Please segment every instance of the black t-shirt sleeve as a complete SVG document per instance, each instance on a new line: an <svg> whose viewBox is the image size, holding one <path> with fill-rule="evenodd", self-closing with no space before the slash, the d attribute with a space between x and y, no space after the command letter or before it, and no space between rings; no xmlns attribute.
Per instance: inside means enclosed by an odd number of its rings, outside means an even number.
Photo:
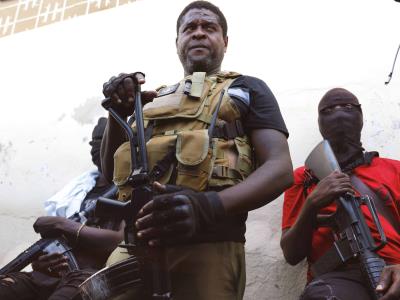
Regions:
<svg viewBox="0 0 400 300"><path fill-rule="evenodd" d="M265 82L257 78L248 76L240 76L229 87L228 92L240 111L241 115L241 119L246 131L250 131L254 129L274 129L280 131L288 138L289 134L279 108L279 106L275 97Z"/></svg>

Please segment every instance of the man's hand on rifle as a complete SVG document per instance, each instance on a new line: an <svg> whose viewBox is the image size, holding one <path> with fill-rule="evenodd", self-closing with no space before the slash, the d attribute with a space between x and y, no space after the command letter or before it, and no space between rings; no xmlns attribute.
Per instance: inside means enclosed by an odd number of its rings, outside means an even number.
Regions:
<svg viewBox="0 0 400 300"><path fill-rule="evenodd" d="M66 221L67 219L63 217L53 216L44 216L38 218L33 225L34 230L42 236L42 238L53 238L58 237L62 235L64 230Z"/></svg>
<svg viewBox="0 0 400 300"><path fill-rule="evenodd" d="M113 108L115 109L120 116L124 118L133 114L134 109L135 105L135 86L133 77L135 76L135 73L122 73L117 76L111 77L109 81L103 84L103 92L104 96L111 99L113 104ZM157 91L146 91L142 93L142 97L143 105L148 102L152 101L157 95ZM145 78L138 73L138 82L141 84L145 83Z"/></svg>
<svg viewBox="0 0 400 300"><path fill-rule="evenodd" d="M320 181L316 187L312 192L307 198L308 203L316 212L320 209L329 205L340 196L348 192L353 194L353 191L349 176L348 175L338 171L335 171Z"/></svg>
<svg viewBox="0 0 400 300"><path fill-rule="evenodd" d="M61 253L52 253L50 254L45 254L41 255L38 259L32 262L32 269L39 272L47 274L54 277L60 277L61 275L64 271L68 271L68 258Z"/></svg>
<svg viewBox="0 0 400 300"><path fill-rule="evenodd" d="M62 236L66 238L70 242L74 243L76 239L76 233L78 229L81 224L66 218L57 216L44 216L38 218L35 222L33 226L34 230L41 235L42 238L56 238Z"/></svg>
<svg viewBox="0 0 400 300"><path fill-rule="evenodd" d="M383 297L378 300L396 300L400 299L400 265L391 265L385 267L381 275L379 283L376 289L379 292L383 292Z"/></svg>
<svg viewBox="0 0 400 300"><path fill-rule="evenodd" d="M179 192L161 195L155 197L140 210L136 224L138 231L138 236L140 239L147 240L150 246L158 246L162 244L173 244L192 237L198 232L219 221L225 214L225 212L217 192L195 192L191 190L184 190Z"/></svg>

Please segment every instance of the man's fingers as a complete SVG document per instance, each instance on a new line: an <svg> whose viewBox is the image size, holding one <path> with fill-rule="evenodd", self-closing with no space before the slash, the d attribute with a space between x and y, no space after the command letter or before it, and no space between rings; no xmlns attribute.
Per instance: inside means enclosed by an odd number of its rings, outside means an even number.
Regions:
<svg viewBox="0 0 400 300"><path fill-rule="evenodd" d="M161 194L166 192L166 185L160 183L156 181L154 182L153 183L153 188L156 192Z"/></svg>
<svg viewBox="0 0 400 300"><path fill-rule="evenodd" d="M61 271L68 270L69 268L68 263L66 262L62 262L64 263L60 263L55 265L50 266L51 270L55 272L59 272Z"/></svg>
<svg viewBox="0 0 400 300"><path fill-rule="evenodd" d="M144 84L145 82L145 78L144 74L140 72L137 72L133 74L135 76L133 76L135 80L138 84Z"/></svg>
<svg viewBox="0 0 400 300"><path fill-rule="evenodd" d="M112 99L113 103L122 103L122 101L119 96L117 92L115 92L111 94L110 98Z"/></svg>
<svg viewBox="0 0 400 300"><path fill-rule="evenodd" d="M177 222L168 226L164 226L161 231L158 239L152 239L148 241L149 246L173 245L174 245L180 241L184 240L184 239L192 236L195 231L195 228L189 220Z"/></svg>
<svg viewBox="0 0 400 300"><path fill-rule="evenodd" d="M376 289L376 290L380 292L384 292L384 296L379 299L382 300L398 300L400 297L400 269L398 265L394 266L389 266L385 267L381 275L381 277L378 285Z"/></svg>
<svg viewBox="0 0 400 300"><path fill-rule="evenodd" d="M153 99L157 97L158 93L156 91L152 90L153 91L146 91L142 92L142 103L145 104L148 102L152 101Z"/></svg>
<svg viewBox="0 0 400 300"><path fill-rule="evenodd" d="M56 259L60 259L64 257L65 257L62 253L58 253L56 252L54 253L46 254L39 256L38 261L48 261Z"/></svg>
<svg viewBox="0 0 400 300"><path fill-rule="evenodd" d="M137 217L141 217L146 215L154 211L155 210L163 210L168 208L171 207L172 201L171 203L172 196L168 195L160 195L162 196L157 196L153 198L154 199L145 204L139 212Z"/></svg>
<svg viewBox="0 0 400 300"><path fill-rule="evenodd" d="M392 272L390 268L391 267L385 267L382 272L380 278L379 282L377 286L376 290L381 292L387 290L391 283L392 279Z"/></svg>
<svg viewBox="0 0 400 300"><path fill-rule="evenodd" d="M172 222L186 218L189 216L189 208L185 206L177 206L164 211L156 211L141 218L136 221L136 227L140 230L145 229L150 227L163 226Z"/></svg>
<svg viewBox="0 0 400 300"><path fill-rule="evenodd" d="M133 79L130 77L128 77L123 80L122 84L124 92L124 97L128 98L127 99L131 98L133 102L135 90L135 85Z"/></svg>
<svg viewBox="0 0 400 300"><path fill-rule="evenodd" d="M169 194L166 194L157 196L153 198L154 199L145 204L139 212L137 217L141 217L150 213L156 210L164 210L174 206L180 205L186 203L190 201L187 195L183 194L180 194L173 193Z"/></svg>
<svg viewBox="0 0 400 300"><path fill-rule="evenodd" d="M150 201L144 205L138 213L137 218L139 219L145 216L153 211L154 201L155 200L152 200Z"/></svg>
<svg viewBox="0 0 400 300"><path fill-rule="evenodd" d="M64 256L60 257L57 257L53 259L49 260L43 263L47 263L47 264L52 267L56 266L60 264L66 263L68 260L68 258Z"/></svg>
<svg viewBox="0 0 400 300"><path fill-rule="evenodd" d="M122 103L122 100L126 99L126 96L127 94L123 86L123 85L120 84L116 89L116 92L113 93L113 95L117 94L117 98L116 103ZM112 99L115 99L115 95L114 98Z"/></svg>
<svg viewBox="0 0 400 300"><path fill-rule="evenodd" d="M40 256L36 261L32 262L32 268L35 270L46 270L49 272L53 272L51 271L59 268L64 270L66 265L68 268L68 257L64 256L63 254L57 253L51 253L53 254L44 255Z"/></svg>
<svg viewBox="0 0 400 300"><path fill-rule="evenodd" d="M161 229L162 228L152 227L150 228L149 228L142 230L137 233L138 238L145 240L148 240L160 237Z"/></svg>
<svg viewBox="0 0 400 300"><path fill-rule="evenodd" d="M148 244L151 246L158 246L162 244L173 244L173 240L174 241L180 240L191 236L194 232L195 228L189 220L184 220L176 222L169 225L164 226L160 227L153 227L139 232L138 237L144 240L148 240Z"/></svg>
<svg viewBox="0 0 400 300"><path fill-rule="evenodd" d="M161 194L165 194L176 193L186 190L186 191L190 190L189 188L182 186L178 185L166 184L162 184L156 181L153 184L153 188L155 189L157 193Z"/></svg>

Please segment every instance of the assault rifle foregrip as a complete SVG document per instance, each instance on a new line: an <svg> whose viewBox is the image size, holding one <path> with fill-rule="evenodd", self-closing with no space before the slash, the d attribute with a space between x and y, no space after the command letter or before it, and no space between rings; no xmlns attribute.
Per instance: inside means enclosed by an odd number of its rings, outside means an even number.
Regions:
<svg viewBox="0 0 400 300"><path fill-rule="evenodd" d="M348 242L353 252L353 256L358 256L360 268L361 272L368 287L369 288L371 297L375 300L379 299L381 296L375 289L379 282L380 276L385 265L385 261L375 252L386 243L386 238L378 218L375 208L371 205L370 200L367 196L359 198L347 193L344 197L340 197L339 200L338 214L342 214L336 217L336 225L342 233L347 232L346 237L347 235ZM381 235L381 243L377 245L373 238L370 230L366 222L360 206L362 203L366 203L377 228Z"/></svg>
<svg viewBox="0 0 400 300"><path fill-rule="evenodd" d="M41 239L35 243L16 257L16 258L2 268L0 270L0 275L3 275L11 273L20 271L39 257L45 251L62 253L68 257L68 265L70 270L80 269L74 255L70 254L71 248L67 246L65 242L60 239Z"/></svg>
<svg viewBox="0 0 400 300"><path fill-rule="evenodd" d="M49 240L45 240L41 239L20 254L13 260L2 268L0 270L0 275L4 275L10 273L20 271L32 262L38 258L43 250L50 242Z"/></svg>
<svg viewBox="0 0 400 300"><path fill-rule="evenodd" d="M374 298L373 300L378 300L383 295L375 290L379 282L380 276L385 266L384 260L378 256L378 255L371 251L368 250L360 255L360 264L361 270L367 283L371 290L370 293Z"/></svg>

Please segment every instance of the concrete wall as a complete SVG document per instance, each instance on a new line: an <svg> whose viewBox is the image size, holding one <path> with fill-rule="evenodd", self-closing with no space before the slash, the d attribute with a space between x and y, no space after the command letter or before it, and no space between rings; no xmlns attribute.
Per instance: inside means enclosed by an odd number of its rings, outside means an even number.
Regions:
<svg viewBox="0 0 400 300"><path fill-rule="evenodd" d="M4 264L38 238L31 228L34 220L43 213L43 202L74 177L91 167L88 143L92 127L98 117L105 114L99 105L102 85L110 76L121 72L141 70L147 74L146 89L177 82L183 74L175 53L175 22L180 10L188 1L143 0L113 9L24 32L0 38L0 204L0 265ZM276 96L290 132L289 142L294 166L300 166L309 152L320 140L316 124L316 107L320 97L330 88L340 86L350 89L358 96L363 106L365 122L363 134L364 147L368 150L377 150L384 156L400 159L400 72L399 65L389 86L382 84L387 78L399 41L400 5L393 1L342 0L331 2L314 0L296 1L236 1L220 0L214 2L221 7L228 19L230 42L223 68L263 78ZM284 262L279 245L282 199L280 198L265 207L250 213L247 234L247 282L246 299L296 299L304 283L304 265L290 267Z"/></svg>

